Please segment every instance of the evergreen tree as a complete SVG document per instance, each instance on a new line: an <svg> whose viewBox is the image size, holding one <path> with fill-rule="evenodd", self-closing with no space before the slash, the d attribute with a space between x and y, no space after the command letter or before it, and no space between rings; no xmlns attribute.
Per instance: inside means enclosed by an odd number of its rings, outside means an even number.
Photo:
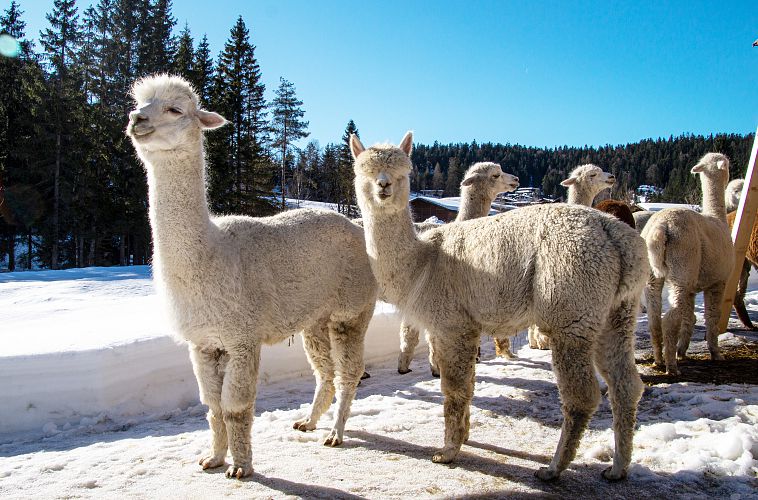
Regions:
<svg viewBox="0 0 758 500"><path fill-rule="evenodd" d="M449 159L448 166L447 180L445 185L444 196L450 197L459 195L461 182L463 173L458 160L455 156Z"/></svg>
<svg viewBox="0 0 758 500"><path fill-rule="evenodd" d="M348 123L342 137L342 142L340 149L338 173L339 177L338 182L338 210L350 217L356 216L356 208L354 181L353 159L349 144L351 135L354 134L360 138L357 126L351 118Z"/></svg>
<svg viewBox="0 0 758 500"><path fill-rule="evenodd" d="M188 24L185 25L178 38L176 46L176 52L172 67L172 73L181 76L194 84L194 44Z"/></svg>
<svg viewBox="0 0 758 500"><path fill-rule="evenodd" d="M445 186L445 178L443 173L439 161L435 165L432 177L432 189L437 191L444 190Z"/></svg>
<svg viewBox="0 0 758 500"><path fill-rule="evenodd" d="M309 135L307 131L308 122L300 120L304 116L304 112L300 107L304 103L297 99L294 85L280 76L280 84L275 92L276 96L272 104L273 111L272 130L274 135L273 146L280 151L281 165L281 176L280 180L281 192L281 205L282 209L286 208L285 199L287 162L288 158L288 149L296 141Z"/></svg>
<svg viewBox="0 0 758 500"><path fill-rule="evenodd" d="M209 107L211 93L213 82L214 67L210 52L207 36L204 35L193 55L192 70L190 81L197 92L202 106Z"/></svg>

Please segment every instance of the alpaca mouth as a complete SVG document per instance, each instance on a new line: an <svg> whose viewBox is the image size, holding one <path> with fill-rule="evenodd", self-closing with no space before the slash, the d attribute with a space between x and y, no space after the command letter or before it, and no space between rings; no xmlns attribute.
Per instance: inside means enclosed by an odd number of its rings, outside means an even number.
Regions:
<svg viewBox="0 0 758 500"><path fill-rule="evenodd" d="M155 131L155 128L151 126L149 127L143 127L133 126L131 130L133 136L141 138L147 137Z"/></svg>
<svg viewBox="0 0 758 500"><path fill-rule="evenodd" d="M376 195L382 200L385 200L389 198L390 198L391 195L383 192L381 192Z"/></svg>

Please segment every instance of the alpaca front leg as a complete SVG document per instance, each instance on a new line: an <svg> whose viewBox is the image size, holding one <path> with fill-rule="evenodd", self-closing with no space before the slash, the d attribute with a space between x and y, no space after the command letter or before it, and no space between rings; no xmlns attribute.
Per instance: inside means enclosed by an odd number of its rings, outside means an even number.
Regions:
<svg viewBox="0 0 758 500"><path fill-rule="evenodd" d="M198 384L201 402L209 407L207 417L211 433L212 443L210 452L201 456L199 463L203 469L215 468L224 464L228 446L228 440L226 427L224 423L221 407L221 396L223 380L222 375L227 356L221 351L216 349L203 350L195 345L190 345L190 356L193 368Z"/></svg>
<svg viewBox="0 0 758 500"><path fill-rule="evenodd" d="M257 380L260 355L260 345L255 345L252 349L240 348L229 351L229 360L226 366L221 396L221 405L228 436L228 443L234 463L226 470L226 476L230 478L234 477L238 479L251 475L253 471L252 462L251 431L254 413Z"/></svg>
<svg viewBox="0 0 758 500"><path fill-rule="evenodd" d="M332 360L328 329L325 323L303 332L303 341L306 354L316 379L316 387L309 417L298 420L293 424L293 428L304 432L314 430L320 418L331 404L335 395L334 378L334 365Z"/></svg>
<svg viewBox="0 0 758 500"><path fill-rule="evenodd" d="M436 349L435 344L435 340L431 333L428 330L426 333L426 337L428 348L428 358L431 374L436 378L440 378L440 372L438 364L435 357L435 353Z"/></svg>
<svg viewBox="0 0 758 500"><path fill-rule="evenodd" d="M737 288L734 301L734 307L737 313L738 317L745 327L751 330L756 330L756 328L753 324L746 309L744 301L744 297L748 287L748 283L749 275L752 264L746 259L745 259L739 282Z"/></svg>
<svg viewBox="0 0 758 500"><path fill-rule="evenodd" d="M400 329L400 352L398 360L398 373L403 374L411 372L410 365L414 353L419 341L419 330L410 326L403 322Z"/></svg>
<svg viewBox="0 0 758 500"><path fill-rule="evenodd" d="M654 359L654 364L659 368L664 367L663 352L662 307L662 293L664 281L662 278L655 278L651 277L648 282L645 289L644 294L647 307L647 314L652 347Z"/></svg>
<svg viewBox="0 0 758 500"><path fill-rule="evenodd" d="M704 310L706 329L706 339L711 358L713 360L723 360L724 358L720 351L718 344L719 326L720 318L721 314L720 307L723 300L725 283L720 283L704 291Z"/></svg>
<svg viewBox="0 0 758 500"><path fill-rule="evenodd" d="M463 336L454 337L449 333L436 336L436 357L440 367L441 387L444 397L444 412L445 426L444 447L433 455L432 461L436 463L449 463L453 461L459 452L462 445L468 437L469 425L469 407L473 397L474 385L475 361L479 338L479 331Z"/></svg>
<svg viewBox="0 0 758 500"><path fill-rule="evenodd" d="M577 332L577 335L563 331L557 331L551 337L553 357L553 369L556 376L561 402L561 409L564 417L559 442L552 460L548 467L541 468L534 474L540 479L546 481L556 480L574 458L582 435L600 400L600 392L593 365L591 347L584 339L588 332Z"/></svg>

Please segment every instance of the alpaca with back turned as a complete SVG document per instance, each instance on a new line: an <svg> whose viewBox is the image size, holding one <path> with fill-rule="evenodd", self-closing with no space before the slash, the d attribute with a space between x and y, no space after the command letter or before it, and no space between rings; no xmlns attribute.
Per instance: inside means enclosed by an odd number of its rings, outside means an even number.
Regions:
<svg viewBox="0 0 758 500"><path fill-rule="evenodd" d="M137 108L130 113L127 133L146 169L149 192L149 213L154 245L153 268L156 285L165 303L175 333L189 344L190 357L200 390L201 401L207 405L212 443L210 452L200 457L202 469L223 466L229 449L233 462L226 472L227 477L241 478L252 473L251 431L262 345L277 343L300 331L317 384L309 416L293 424L300 431L312 430L337 395L334 426L323 444L333 446L341 444L345 425L363 367L363 339L374 309L377 287L369 266L361 229L336 212L313 210L294 210L271 217L210 216L206 196L203 131L223 126L226 122L220 115L199 109L197 95L184 79L162 75L139 80L132 89Z"/></svg>
<svg viewBox="0 0 758 500"><path fill-rule="evenodd" d="M602 473L607 480L624 479L631 457L636 410L643 386L635 367L633 342L639 296L649 273L643 240L628 225L590 208L562 204L529 206L509 213L446 225L417 235L413 227L409 206L412 136L409 131L397 147L385 143L366 149L354 134L349 142L355 159L356 195L363 217L367 253L383 297L397 306L412 325L427 329L435 344L444 398L444 446L432 458L434 462L451 463L469 436L471 403L474 389L476 352L482 330L505 335L535 323L551 339L553 360L564 419L559 443L551 463L535 473L541 480L555 480L574 458L580 439L601 397L595 367L606 380L612 410L615 445L613 464Z"/></svg>

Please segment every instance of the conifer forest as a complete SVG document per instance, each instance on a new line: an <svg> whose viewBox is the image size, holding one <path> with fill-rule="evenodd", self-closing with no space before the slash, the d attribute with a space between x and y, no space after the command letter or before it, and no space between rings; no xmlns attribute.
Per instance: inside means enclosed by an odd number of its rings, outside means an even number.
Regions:
<svg viewBox="0 0 758 500"><path fill-rule="evenodd" d="M347 142L359 126L350 119L343 130L334 130L334 142L323 145L308 139L307 103L298 99L296 84L282 75L268 102L254 39L254 20L237 19L220 53L212 55L207 37L186 25L177 27L170 0L102 0L82 11L73 0L54 0L47 15L49 27L40 33L27 33L22 2L13 1L0 15L0 35L16 41L17 51L0 56L0 259L8 270L36 267L55 269L74 267L145 264L150 262L151 247L145 174L124 131L132 104L129 90L136 79L156 72L181 75L193 84L204 108L221 113L230 123L206 136L208 198L213 212L264 216L285 209L284 198L333 202L346 216L358 216L353 191L352 160ZM537 147L506 143L415 144L413 155L412 190L441 189L446 196L457 196L463 171L476 161L493 161L520 178L522 186L541 187L546 196L566 197L560 182L577 164L594 163L617 176L613 197L626 200L636 187L645 183L663 188L659 201L698 203L700 196L696 179L688 170L706 151L722 152L731 159L731 178L744 176L754 134L682 135L621 145Z"/></svg>

